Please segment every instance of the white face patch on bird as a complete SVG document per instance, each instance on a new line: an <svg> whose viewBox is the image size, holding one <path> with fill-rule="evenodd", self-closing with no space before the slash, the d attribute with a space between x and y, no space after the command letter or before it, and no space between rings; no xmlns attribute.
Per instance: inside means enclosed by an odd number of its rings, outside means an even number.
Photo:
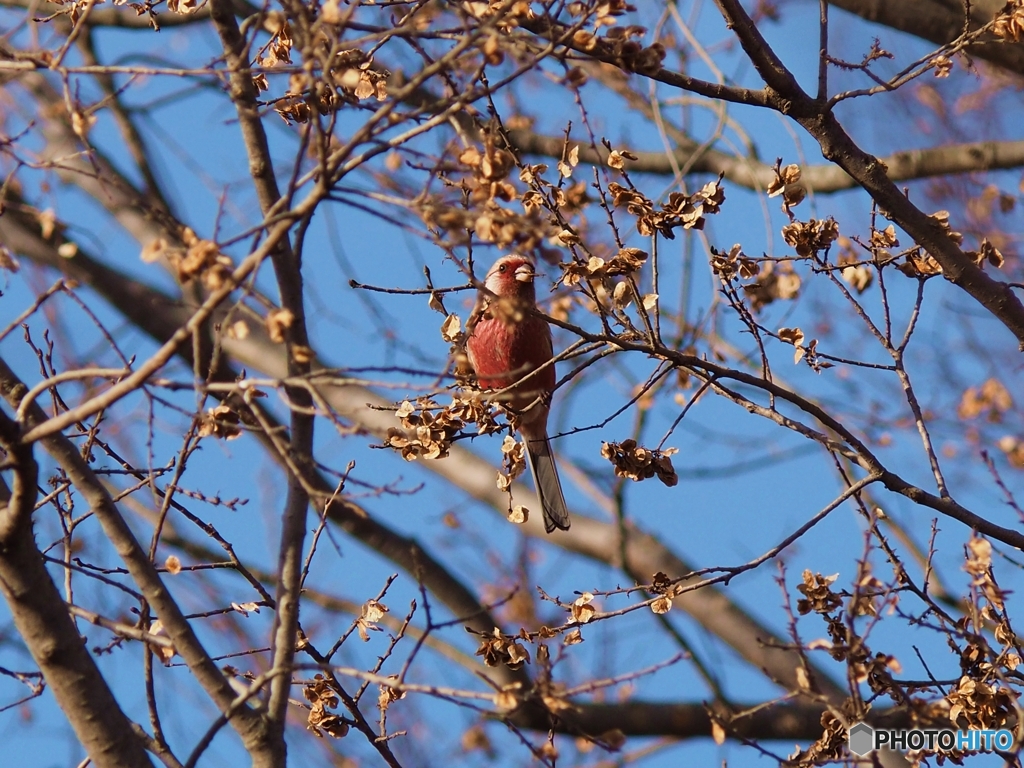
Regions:
<svg viewBox="0 0 1024 768"><path fill-rule="evenodd" d="M487 290L498 296L515 296L526 299L532 297L533 282L537 274L531 262L524 257L514 254L501 258L492 266L485 280L485 286Z"/></svg>

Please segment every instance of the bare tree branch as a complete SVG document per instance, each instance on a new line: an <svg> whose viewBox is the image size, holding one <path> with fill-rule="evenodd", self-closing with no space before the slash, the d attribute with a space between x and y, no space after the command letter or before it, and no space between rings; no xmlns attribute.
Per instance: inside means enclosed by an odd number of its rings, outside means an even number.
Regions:
<svg viewBox="0 0 1024 768"><path fill-rule="evenodd" d="M1016 117L1012 77L959 64L1024 37L1024 0L909 0L903 9L861 2L859 11L950 39L933 50L899 37L884 50L864 22L836 16L826 0L775 8L730 0L652 8L592 0L553 6L512 0L481 3L209 0L170 0L109 9L97 0L0 0L12 31L0 39L0 150L0 288L18 302L0 336L14 358L18 327L40 370L25 386L0 358L0 391L14 410L0 425L13 491L0 486L0 579L11 540L63 579L62 620L114 633L93 655L143 647L142 669L109 692L144 698L148 725L121 729L169 768L198 767L217 742L261 768L280 768L309 731L332 758L354 747L399 768L397 737L418 749L436 714L399 703L407 694L471 713L462 749L489 751L497 731L549 768L591 745L614 750L626 736L734 739L778 762L803 768L845 758L846 728L858 721L906 727L1002 727L1014 721L1021 657L1002 549L1024 547L1014 472L1024 467L1024 421L1014 395L1024 377L994 319L1024 343L1018 199L994 170L1024 167L1024 141L978 141L976 107L991 104L994 131ZM460 317L474 287L489 300L497 361L523 350L543 374L562 374L535 403L573 418L550 446L591 504L568 531L547 536L522 507L536 496L519 482L524 444L514 439L524 415L463 358L477 326ZM633 481L688 482L710 465L733 477L813 454L835 491L767 501L776 514L754 518L725 482L701 531L735 541L730 525L749 526L755 554L723 557L670 538L671 499ZM219 709L181 748L163 727L172 703L156 655L183 657L187 686ZM253 448L271 459L270 529L278 554L267 555L238 519ZM394 565L381 588L343 551L341 600L316 583L339 531ZM787 164L758 159L764 108L816 139L825 160L808 164L799 135ZM807 92L764 38L766 20L807 39L817 87ZM486 260L500 251L548 264L556 285L537 307L526 271L482 281ZM847 133L838 113L881 127L875 94L912 89L870 156ZM625 693L685 659L702 690L659 703ZM699 232L720 212L731 222L763 218L768 247L748 241L723 252ZM379 276L380 242L393 232L405 235L426 279ZM653 635L648 650L671 659L640 668L612 638L630 625ZM155 290L132 278L135 252L113 225L142 245L142 262L167 270L173 290ZM740 608L739 575L778 585L778 605ZM934 318L940 273L975 300L954 302L957 324ZM36 441L59 466L46 494L27 487ZM4 666L0 682L31 691L0 713L42 695L42 673ZM177 37L217 34L218 46L148 48L164 19ZM837 20L867 52L859 65L832 56ZM690 636L696 631L746 677L726 681ZM797 215L806 192L861 191L828 200L829 214ZM219 157L211 163L189 108L219 104L206 118ZM778 687L772 701L735 701L747 678ZM872 82L830 96L832 67ZM958 596L940 588L961 563L971 576ZM32 506L51 544L30 549ZM441 313L450 361L430 327L429 310ZM398 529L381 523L384 508L415 514ZM807 739L787 758L760 742ZM33 268L19 273L19 257L62 273L56 284ZM629 136L652 136L663 152L636 152ZM140 547L127 508L153 529ZM190 587L188 615L164 586ZM354 211L383 229L350 233ZM399 456L428 473L410 486ZM395 612L398 590L418 590L407 611ZM618 758L629 763L649 756L651 740ZM886 80L881 58L912 62ZM982 509L986 486L1007 506ZM788 220L777 250L777 201ZM546 323L562 352L550 359ZM128 320L119 325L92 292ZM145 430L120 429L141 413Z"/></svg>
<svg viewBox="0 0 1024 768"><path fill-rule="evenodd" d="M145 287L102 265L82 250L71 260L60 258L56 251L62 239L54 235L49 243L39 235L30 218L22 222L12 211L0 220L0 237L19 252L43 264L58 269L97 290L113 305L161 344L173 335L178 327L175 322L187 322L187 310L155 289ZM490 632L497 624L471 590L450 574L439 561L414 540L403 536L378 522L363 509L350 501L336 497L333 486L318 473L311 473L307 479L317 487L321 499L333 499L328 514L348 533L393 562L422 583L442 600L453 615L464 619L467 625L480 632ZM283 370L286 366L282 349L265 338L255 346L238 340L224 339L229 351L237 354L239 348L251 350L240 359L279 360ZM222 367L212 373L206 369L210 361L201 361L201 372L214 381L235 382L239 376L222 362ZM177 352L192 366L192 346L184 345ZM491 670L506 683L523 679L521 675L506 676L501 670ZM276 421L268 412L262 417L270 424Z"/></svg>
<svg viewBox="0 0 1024 768"><path fill-rule="evenodd" d="M153 766L140 739L133 733L128 719L118 704L78 631L46 567L35 542L31 520L37 494L38 468L30 446L20 442L18 424L0 411L0 440L14 471L13 488L0 484L4 505L0 512L0 588L19 633L87 754L97 768L133 767L146 768Z"/></svg>
<svg viewBox="0 0 1024 768"><path fill-rule="evenodd" d="M47 451L62 467L75 487L80 491L99 520L105 533L118 552L140 590L163 624L177 651L214 702L223 711L229 710L236 696L230 685L205 650L143 549L124 520L107 491L71 441L58 431L43 437L40 442ZM277 765L272 753L268 751L266 727L260 714L247 707L237 707L229 720L254 756L254 765L268 766ZM18 407L27 390L25 386L4 361L0 358L0 393L14 409ZM25 425L31 433L32 425L46 421L46 415L36 403L28 409ZM63 613L68 613L61 600ZM23 438L20 444L29 445Z"/></svg>
<svg viewBox="0 0 1024 768"><path fill-rule="evenodd" d="M350 503L340 501L331 505L330 512L347 531L422 580L425 585L441 597L456 616L480 616L466 623L484 632L494 628L493 618L480 613L479 603L465 587L445 573L417 544L384 527ZM755 621L719 591L706 588L681 596L679 605L758 669L764 669L780 684L795 683L795 668L791 654L772 646L782 644L769 629ZM498 511L505 509L507 498L494 486L494 466L456 445L449 459L422 465ZM374 410L390 404L364 387L326 387L322 394L340 415L381 437L396 424L391 410ZM619 527L588 518L584 513L575 511L572 531L552 539L554 544L613 566L620 562ZM632 530L626 542L627 572L643 582L660 570L677 578L696 570L653 536ZM287 365L281 346L269 342L261 328L253 328L246 340L224 338L224 349L244 366L276 378L287 376ZM0 236L17 234L27 256L35 255L58 269L75 267L77 278L104 291L104 285L89 278L89 265L96 263L82 250L74 260L61 259L55 254L57 243L51 244L49 257L38 235L11 227L0 217ZM162 301L154 296L142 303L155 309L139 317L140 327L152 334L172 332L164 310L155 311ZM544 536L541 524L532 521L523 528L531 536ZM115 288L104 294L119 310L124 300ZM514 495L528 497L531 491L520 485L513 486ZM329 497L334 489L324 481L319 489ZM828 686L828 674L817 675ZM106 276L108 272L100 270L96 277ZM179 353L189 354L187 345Z"/></svg>
<svg viewBox="0 0 1024 768"><path fill-rule="evenodd" d="M632 700L622 703L585 703L575 710L561 715L555 725L555 730L563 733L599 736L618 730L627 736L668 736L678 738L688 738L713 735L713 721L722 724L726 735L735 739L796 741L813 740L821 736L823 708L818 704L788 702L769 704L734 704L730 709L716 704L696 703L670 704ZM894 710L881 710L872 713L871 723L879 727L899 729L905 727L908 721L904 713ZM542 730L551 726L534 716L525 715L517 718L517 724Z"/></svg>
<svg viewBox="0 0 1024 768"><path fill-rule="evenodd" d="M268 217L281 200L266 135L259 114L256 89L247 70L246 43L239 31L231 0L211 0L211 15L224 47L229 72L230 94L238 114L252 178L263 215ZM273 642L274 668L289 669L294 658L297 636L305 523L310 499L300 478L289 472L288 492L282 519L276 592L276 623ZM289 377L307 375L310 369L310 358L304 352L309 346L306 324L300 261L285 235L270 252L283 309L291 315L285 331ZM311 394L304 388L289 387L286 391L291 404L290 457L301 469L312 464L314 423ZM272 679L268 710L270 720L274 725L283 763L285 753L284 728L291 686L291 675L280 675Z"/></svg>
<svg viewBox="0 0 1024 768"><path fill-rule="evenodd" d="M870 21L922 38L938 45L945 45L958 38L964 31L964 5L943 3L935 0L902 0L898 2L883 0L829 0L830 4ZM1018 74L1024 74L1024 44L1007 42L989 37L966 47L967 53ZM1001 0L976 0L966 6L970 13L970 29L976 30L990 21L1005 3Z"/></svg>
<svg viewBox="0 0 1024 768"><path fill-rule="evenodd" d="M773 94L771 101L775 109L791 117L819 142L824 157L835 163L853 178L867 191L889 217L900 226L942 266L944 276L969 294L1003 323L1017 339L1024 351L1024 307L1009 285L989 276L957 246L939 220L922 212L896 186L886 173L888 169L875 158L862 150L844 130L830 109L806 94L768 45L738 0L716 0L728 24L734 29L745 51Z"/></svg>
<svg viewBox="0 0 1024 768"><path fill-rule="evenodd" d="M927 149L902 151L878 159L887 169L887 175L892 182L907 181L961 173L1024 167L1024 141L987 141L945 145ZM775 179L774 166L755 158L737 156L711 149L702 151L693 159L700 146L696 141L675 150L674 159L680 165L688 165L692 173L722 174L728 180L743 187L765 191ZM835 165L829 163L803 166L800 184L816 194L826 194L847 190L858 186L857 180ZM522 153L561 159L565 138L544 135L522 130L508 132L513 145ZM674 173L671 159L663 152L634 151L635 159L626 163L630 172L670 175ZM606 165L609 151L601 148L596 151L585 142L579 141L579 161L600 166Z"/></svg>

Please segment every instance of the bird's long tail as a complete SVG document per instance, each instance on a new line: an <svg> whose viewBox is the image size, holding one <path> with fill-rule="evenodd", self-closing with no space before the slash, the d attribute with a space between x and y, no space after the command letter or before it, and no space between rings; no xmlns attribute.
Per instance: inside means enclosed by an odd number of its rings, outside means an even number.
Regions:
<svg viewBox="0 0 1024 768"><path fill-rule="evenodd" d="M550 533L555 529L568 530L570 526L569 514L565 502L549 440L545 437L538 439L530 439L526 441L528 462L536 483L538 495L541 505L546 533Z"/></svg>

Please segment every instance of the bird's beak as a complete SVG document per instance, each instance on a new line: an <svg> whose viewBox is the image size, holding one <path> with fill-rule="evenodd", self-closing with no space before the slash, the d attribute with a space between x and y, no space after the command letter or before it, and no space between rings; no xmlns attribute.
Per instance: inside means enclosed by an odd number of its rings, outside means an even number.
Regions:
<svg viewBox="0 0 1024 768"><path fill-rule="evenodd" d="M529 283L533 281L536 275L531 265L527 264L523 264L515 270L515 279L520 282Z"/></svg>

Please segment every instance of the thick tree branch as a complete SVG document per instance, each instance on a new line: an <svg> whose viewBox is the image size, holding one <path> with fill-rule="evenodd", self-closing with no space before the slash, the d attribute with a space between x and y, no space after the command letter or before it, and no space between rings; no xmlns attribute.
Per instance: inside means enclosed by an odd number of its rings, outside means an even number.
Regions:
<svg viewBox="0 0 1024 768"><path fill-rule="evenodd" d="M1020 347L1024 350L1024 307L1009 285L989 276L953 242L938 220L922 212L901 192L887 175L888 169L874 157L862 150L845 131L826 104L813 99L804 92L768 45L738 0L715 0L728 24L734 29L745 51L773 95L769 101L775 109L790 116L818 141L824 157L838 165L869 193L887 215L904 230L942 266L944 276L969 294L1004 324L1017 339Z"/></svg>
<svg viewBox="0 0 1024 768"><path fill-rule="evenodd" d="M223 286L215 290L191 316L187 323L179 328L151 357L138 366L133 373L95 397L68 411L41 422L35 423L22 437L28 443L58 434L71 425L86 419L134 392L171 359L180 347L190 340L205 324L219 306L233 291L260 263L277 244L278 240L286 235L290 224L286 221L280 223L270 231L262 246L245 258L241 264L228 276Z"/></svg>
<svg viewBox="0 0 1024 768"><path fill-rule="evenodd" d="M550 715L538 707L515 712L512 720L519 727L545 731L553 727L556 732L598 736L619 728L625 736L665 736L677 738L712 737L712 722L708 709L723 723L730 738L800 740L812 740L820 737L822 706L814 703L777 703L773 705L734 703L729 707L709 702L673 703L629 700L613 704L574 700L572 711L552 723ZM425 644L447 658L480 675L495 677L494 673L502 668L487 668L428 633L425 637ZM362 605L311 590L306 586L304 598L332 611L359 617ZM215 561L217 553L213 550L172 533L164 537L164 542L189 554L199 561ZM894 710L875 710L871 723L902 728L906 713ZM386 614L379 621L393 631L398 630L403 621ZM406 633L417 639L423 630L408 626ZM251 572L261 578L274 578L255 567L250 567Z"/></svg>
<svg viewBox="0 0 1024 768"><path fill-rule="evenodd" d="M653 80L714 99L753 106L769 106L768 93L763 90L755 90L700 80L666 68L660 67L643 74ZM585 44L574 41L571 28L552 22L551 18L542 16L531 20L519 19L519 25L540 37L583 54L588 58L622 67L621 57L614 47L600 38L591 39Z"/></svg>
<svg viewBox="0 0 1024 768"><path fill-rule="evenodd" d="M0 440L14 471L13 488L1 487L4 505L0 510L0 588L17 629L60 707L93 764L99 768L149 768L152 764L140 739L133 733L128 719L118 704L77 629L35 543L31 518L37 495L38 468L31 447L20 442L18 424L0 411Z"/></svg>
<svg viewBox="0 0 1024 768"><path fill-rule="evenodd" d="M13 118L0 121L16 135L0 135L0 151L12 172L0 189L13 201L6 212L0 209L0 266L13 268L5 248L50 264L96 290L159 343L157 354L125 350L87 304L82 304L128 368L125 379L106 389L91 390L71 409L59 400L64 378L96 374L97 368L59 373L38 349L46 380L32 391L49 389L60 406L49 420L0 359L0 392L13 404L22 399L13 421L0 412L0 446L7 445L7 470L14 470L15 489L6 507L0 504L0 579L5 575L6 539L31 536L31 505L21 499L36 489L25 490L26 473L36 472L31 455L36 440L56 457L67 478L45 500L61 505L60 496L72 483L79 512L61 516L67 574L83 566L71 563L74 525L95 518L145 596L141 623L137 629L71 605L70 609L123 635L153 642L147 630L151 607L167 626L170 638L154 641L174 646L222 713L187 760L194 766L225 723L236 727L257 768L285 768L288 745L284 738L294 669L326 669L328 660L311 646L306 649L319 666L295 664L309 505L353 537L395 562L440 599L459 622L488 633L496 621L473 588L455 577L461 566L434 559L418 542L373 520L348 489L363 480L343 475L349 488L337 485L313 454L313 421L334 427L350 447L352 435L383 436L397 423L386 388L403 369L383 369L378 388L384 397L347 376L353 371L329 371L309 347L302 283L303 240L314 215L329 198L360 206L352 195L387 201L405 213L368 212L426 236L458 262L465 246L472 273L478 242L546 257L547 221L564 226L566 240L599 209L608 218L603 245L624 246L619 219L610 208L595 170L600 200L578 204L562 183L569 173L561 171L558 188L519 178L542 195L523 199L526 219L516 209L515 158L495 145L494 126L529 125L542 109L530 103L522 76L564 65L569 72L559 88L577 106L589 138L579 146L583 162L607 163L594 132L602 120L579 85L586 77L624 98L628 109L654 122L667 148L667 154L645 153L626 169L646 173L670 173L682 189L685 174L695 171L724 174L733 183L763 190L777 179L773 168L756 159L756 151L744 127L732 118L725 102L770 108L793 119L817 140L829 164L805 167L801 185L819 193L862 187L874 198L872 233L876 213L889 217L941 263L945 276L970 294L1014 333L1024 349L1024 308L1008 287L974 266L973 253L959 249L945 226L911 204L895 183L929 175L1024 166L1024 142L978 143L875 158L860 149L837 121L830 107L835 102L863 92L848 92L829 100L827 91L827 0L814 5L821 15L818 91L810 96L767 44L744 7L750 0L715 0L764 83L764 88L740 88L722 72L680 15L660 20L656 35L662 39L663 22L676 20L689 50L696 52L718 83L689 77L689 63L680 64L678 73L661 66L665 49L658 43L645 48L643 30L623 20L605 37L600 32L614 8L582 5L567 9L578 23L564 25L543 14L555 13L514 0L499 3L371 5L324 3L311 9L297 0L279 3L280 11L250 7L243 0L210 0L196 14L168 14L168 19L202 20L219 34L225 57L196 63L194 55L157 68L131 67L132 58L149 56L142 48L127 51L119 66L60 66L74 40L88 37L93 21L119 24L122 9L97 8L88 0L73 24L70 9L55 4L56 60L43 47L12 53L0 40L0 84L21 81L33 99L38 115L16 108ZM789 635L778 637L728 599L724 589L737 574L760 567L777 557L828 514L853 499L870 522L853 596L837 588L828 601L851 599L845 613L851 643L862 640L851 617L862 597L879 602L911 594L928 606L941 626L925 627L988 658L985 636L966 633L927 593L909 581L899 555L874 523L873 507L858 494L870 482L1024 550L1024 536L990 521L1005 519L994 514L984 518L958 504L947 491L935 460L936 494L910 484L878 459L860 435L861 425L815 400L815 384L796 391L772 379L760 326L749 314L742 293L727 291L727 302L713 304L705 316L695 301L691 253L674 265L658 254L658 241L651 257L651 293L645 294L648 270L626 276L621 285L632 290L633 306L608 312L599 304L582 328L550 319L580 340L572 349L600 350L567 377L574 378L606 354L624 353L631 373L634 365L654 359L657 374L648 383L675 372L703 381L669 429L670 435L705 391L807 438L822 455L834 458L843 479L844 491L783 540L776 539L760 557L729 568L727 563L697 572L657 537L626 518L625 481L617 485L617 519L608 523L578 514L572 531L542 539L546 551L558 546L626 575L620 600L662 578L661 571L683 590L665 595L784 690L780 701L750 705L747 713L731 706L715 678L697 658L693 662L717 700L709 706L695 701L695 694L676 704L587 702L589 694L662 669L664 664L606 680L591 680L572 689L573 707L565 712L540 694L548 692L550 666L540 648L534 665L512 671L503 665L486 670L474 686L482 689L461 692L468 700L489 702L494 695L489 686L517 685L515 696L524 706L511 713L500 697L493 716L517 727L599 736L617 730L629 735L720 736L722 727L734 739L816 739L829 713L844 722L855 704L860 717L866 711L857 695L860 661L852 656L832 665L823 653L809 654L822 668L812 667L784 586ZM134 95L147 99L144 110L189 98L193 87L216 90L224 85L236 109L244 148L262 217L238 234L227 185L213 230L218 243L201 243L205 248L180 248L194 236L160 193L160 176L148 171L149 155L126 106ZM191 631L199 616L183 617L152 565L170 504L226 546L232 560L188 565L197 570L233 566L261 595L260 605L272 606L271 668L238 697ZM203 503L222 504L179 482L196 445L200 416L204 427L216 424L216 435L234 436L228 424L240 420L245 440L258 439L285 471L289 493L283 510L277 567L267 567L277 584L274 599L211 526L172 499L175 493L193 495ZM168 502L160 510L151 551L144 552L108 492L136 470L127 460L112 481L93 473L88 448L96 441L104 410L130 396L115 413L143 397L157 426L159 412L195 418L173 465L137 474L125 494L143 493L146 481ZM184 301L174 301L98 263L71 241L52 210L36 211L19 198L52 199L68 215L65 194L52 186L54 176L78 185L144 245L159 237L171 241L162 263L181 281ZM483 448L483 442L457 441L444 461L420 461L419 467L436 474L438 483L504 513L510 500L494 483L494 462L482 460L466 447ZM735 311L758 340L764 373L747 374L749 361L724 364L704 349L708 330ZM276 179L260 110L279 111L299 139L290 163L291 182L285 190ZM133 149L137 168L122 165L128 155L113 148L107 159L90 146L90 127L103 112L119 117ZM905 725L909 709L901 691L927 688L929 698L940 701L947 683L894 681L879 668L880 687L900 705L875 716ZM712 100L718 121L704 144L695 142L679 126L688 120L689 105L702 102L664 87L686 90ZM125 732L132 732L143 747L165 750L150 654L143 672L153 740L131 722ZM380 739L362 715L361 693L351 700L336 686L362 733L368 736L382 758L393 766L384 701L380 706ZM521 151L577 162L575 154L565 157L565 139L512 131L509 142ZM344 671L367 684L380 684L384 695L391 680L384 669L401 661L393 655L406 633L412 613L371 672ZM873 550L886 553L893 576L880 590L871 582L871 594L861 595ZM873 274L885 314L884 335L861 313L884 348L891 337L890 294L886 293L882 261ZM420 647L407 656L393 691L412 690L443 697L452 690L404 682ZM262 296L256 287L260 264L272 260L280 295L277 301ZM268 33L274 37L261 50L280 63L284 58L298 61L294 68L255 71L250 62ZM416 61L411 82L395 83L381 63L396 47L395 62ZM156 378L175 357L193 363L194 378L187 382ZM139 78L153 72L180 78L166 95L155 95ZM281 319L286 343L273 343L262 322L248 322L269 310ZM674 622L639 611L632 616L663 627L684 650L688 642ZM253 237L255 248L232 273L230 260L216 248L242 250L242 238ZM656 427L652 408L638 407L635 435L638 439ZM435 86L446 95L430 103L408 109L417 90ZM43 293L4 334L38 311L56 312ZM907 392L929 457L934 449L913 393ZM206 413L185 401L193 394L199 404L211 395L229 406ZM961 0L907 0L957 14ZM542 536L539 520L504 531L518 540L519 535ZM894 372L894 367L820 354L853 370L858 365ZM732 130L752 160L710 148L726 149ZM660 317L675 326L673 343L662 344L657 330ZM638 602L597 616L600 621L646 607ZM485 101L493 120L486 127L471 105ZM268 376L240 382L235 371L243 366ZM110 142L109 124L97 123L92 139ZM633 310L645 321L649 338L633 332ZM638 509L636 518L655 526L657 510ZM271 408L287 409L291 420L288 429L272 415ZM933 539L928 555L920 559L928 583L932 566ZM0 4L36 10L31 0L0 0ZM859 312L863 308L837 278L832 280ZM281 396L268 407L252 397L269 392ZM890 466L908 471L904 454L890 456ZM832 680L825 672L849 667L845 681ZM253 75L271 89L265 101L254 86ZM661 290L682 276L678 297ZM632 409L647 389L626 402L616 415ZM67 438L68 430L87 429L86 440ZM160 149L192 155L172 140ZM230 610L222 605L200 615L222 617ZM534 493L516 484L512 490L523 501ZM993 465L994 481L1017 508ZM677 126L666 116L680 106L683 114ZM425 231L407 224L420 211ZM745 280L760 260L743 261ZM423 638L442 626L429 619ZM117 33L119 40L135 40L142 33ZM765 273L785 258L766 258ZM73 597L69 576L64 616ZM474 140L485 144L485 154L470 148ZM240 28L235 14L253 14ZM170 767L178 762L165 751L160 754ZM170 401L156 395L157 388L173 393ZM450 122L456 140L444 144ZM94 578L114 585L115 580L96 572ZM381 24L360 24L376 13ZM583 633L601 632L606 625L584 628ZM249 700L267 694L266 707ZM975 7L987 8L996 1L978 0ZM22 42L31 47L39 42L31 35ZM653 300L653 325L645 309ZM764 335L785 341L783 331ZM433 379L433 387L443 387L446 378ZM440 295L430 296L447 313ZM70 298L81 303L80 294L69 290ZM82 335L70 327L70 340Z"/></svg>
<svg viewBox="0 0 1024 768"><path fill-rule="evenodd" d="M859 148L831 113L792 116L819 142L823 156L839 165L867 191L889 218L905 231L941 265L944 277L963 289L999 320L1017 338L1019 346L1024 350L1024 307L1009 285L990 276L958 247L940 221L918 209L887 175L888 169L875 158Z"/></svg>
<svg viewBox="0 0 1024 768"><path fill-rule="evenodd" d="M620 703L586 703L560 716L553 726L556 732L597 736L618 730L626 736L666 736L678 738L708 737L713 735L712 712L730 738L756 740L810 741L821 737L823 707L812 703L779 703L767 706L737 704L730 709L711 703L658 703L632 700ZM868 720L879 727L899 729L909 727L909 718L905 710L876 710ZM538 713L524 713L516 719L517 725L543 730L552 727L549 719Z"/></svg>
<svg viewBox="0 0 1024 768"><path fill-rule="evenodd" d="M810 97L774 53L738 0L715 0L728 26L733 29L746 53L766 84L764 91L754 91L693 81L687 77L674 78L663 69L644 76L698 94L731 102L770 107L794 119L818 141L824 157L834 163L866 190L885 212L942 266L944 276L969 294L1007 327L1024 350L1024 307L1009 285L989 276L950 239L940 222L914 206L887 175L889 169L876 158L863 151L844 130L826 104ZM558 41L577 51L564 29L543 18L522 26L542 37ZM600 42L595 49L584 51L594 58L622 67L613 50Z"/></svg>
<svg viewBox="0 0 1024 768"><path fill-rule="evenodd" d="M103 265L81 248L74 259L62 259L56 251L66 240L56 233L48 239L41 238L34 218L13 206L0 220L0 241L37 263L61 270L64 274L97 291L113 306L158 343L165 343L191 315L186 308L154 288L149 288ZM442 601L453 616L463 618L466 625L480 632L491 632L498 624L472 592L419 543L381 524L360 507L343 498L334 498L328 513L347 533L393 562L419 581ZM254 328L251 341L224 339L227 351L247 365L253 360L274 360L269 368L285 370L286 363L281 345L271 343L262 329ZM209 360L198 361L201 374L212 381L235 382L239 375L221 359L221 368L209 372ZM312 473L309 478L323 500L333 497L335 488L318 473ZM525 681L526 677L498 668L489 671L500 684ZM192 345L183 345L177 352L191 367L195 367ZM267 412L262 418L273 425L275 418ZM277 456L272 448L269 455Z"/></svg>
<svg viewBox="0 0 1024 768"><path fill-rule="evenodd" d="M902 0L895 2L888 0L829 0L830 4L862 18L915 36L939 45L945 45L960 37L964 30L964 4L956 2L955 7L933 0ZM966 53L1018 74L1024 75L1024 44L1008 42L989 37L966 47ZM975 0L968 5L971 13L970 28L973 32L992 20L996 12L1005 4L1004 0Z"/></svg>
<svg viewBox="0 0 1024 768"><path fill-rule="evenodd" d="M210 0L211 15L223 46L229 73L230 93L238 114L252 178L263 215L268 217L281 200L266 135L259 113L256 89L247 71L246 42L240 33L231 0ZM297 635L301 586L301 573L309 496L300 478L289 472L289 483L280 536L273 649L274 669L289 669L293 663ZM280 293L281 306L292 315L285 332L289 378L309 374L311 360L305 353L309 345L306 324L300 259L292 249L288 236L284 236L270 253ZM291 403L290 457L300 470L312 465L314 422L311 393L305 387L287 387L286 393ZM277 730L283 763L286 749L284 728L291 685L291 675L277 675L271 682L268 713Z"/></svg>
<svg viewBox="0 0 1024 768"><path fill-rule="evenodd" d="M898 152L879 159L886 167L889 179L894 182L915 180L945 175L1024 167L1024 141L987 141L940 146L926 149ZM686 165L692 173L722 174L728 180L743 187L764 191L775 179L774 166L755 158L738 156L715 150L702 150L695 160L694 155L701 147L696 141L675 149L674 158L678 166ZM800 183L813 193L822 194L844 191L859 186L858 181L836 165L829 163L801 167ZM509 131L510 142L522 153L562 159L565 137L547 136L523 130ZM627 169L632 172L672 175L674 171L672 160L665 152L649 152L632 150L638 159L627 161ZM579 141L579 161L601 166L607 162L608 151L603 148L595 149L587 142Z"/></svg>
<svg viewBox="0 0 1024 768"><path fill-rule="evenodd" d="M121 515L109 494L74 444L59 431L42 437L40 443L64 470L98 519L107 537L118 553L139 589L164 626L177 651L205 691L222 711L228 710L236 696L230 685L205 650L143 549ZM254 759L254 765L269 766L275 764L267 760L266 729L261 715L246 706L235 709L230 721ZM0 359L0 394L14 409L19 407L27 389L4 360ZM31 432L33 424L46 422L46 415L36 403L29 407L24 425ZM62 611L68 614L61 600Z"/></svg>
<svg viewBox="0 0 1024 768"><path fill-rule="evenodd" d="M676 146L673 153L640 151L629 147L637 159L626 162L629 172L673 175L678 167L685 167L688 173L720 174L733 183L747 188L764 191L776 180L774 165L763 161L755 155L742 156L710 148L666 122L666 133ZM954 144L897 152L879 159L887 168L887 175L894 183L947 175L1024 167L1024 141L982 141ZM816 195L845 191L858 187L858 181L833 163L802 166L800 184ZM528 129L516 129L506 132L510 142L519 153L562 159L566 137L544 135ZM608 70L582 62L581 66L651 119L653 115L648 101L629 86L621 73L613 77ZM595 148L586 140L580 140L578 160L601 167L606 164L609 152L604 146ZM445 101L421 88L409 95L406 102L418 108L435 112L443 108ZM472 117L461 114L454 117L462 130L476 134L478 129Z"/></svg>
<svg viewBox="0 0 1024 768"><path fill-rule="evenodd" d="M331 511L345 530L414 575L443 600L455 616L480 617L466 623L487 632L495 626L490 616L481 610L475 597L414 542L383 526L348 503L333 505ZM771 646L786 644L729 600L723 593L710 587L680 596L676 604L735 650L747 661L787 688L797 684L792 654ZM423 463L424 468L440 475L475 498L500 511L508 501L494 484L494 467L467 450L455 445L448 460ZM549 540L558 546L617 568L621 551L618 527L575 512L572 531ZM677 578L696 570L654 536L631 530L626 543L627 572L644 582L659 570ZM369 390L358 386L334 387L325 389L323 394L333 409L375 435L384 435L395 423L392 413L367 406L387 407L388 402ZM23 245L20 251L60 270L75 265L77 279L102 291L105 287L87 276L95 262L82 249L74 260L61 259L55 252L63 240L57 237L43 242L37 231L12 227L18 220L0 217L0 236L16 233ZM224 338L224 349L244 366L281 379L287 374L287 364L281 346L270 342L262 328L254 327L245 340ZM167 309L139 315L139 327L162 342L162 333L175 332L166 318ZM124 296L114 289L104 294L119 311L126 311ZM532 520L524 527L526 534L544 538L542 525ZM531 491L518 483L512 488L515 495L528 498ZM163 300L155 297L145 300L145 306L160 307ZM186 346L178 351L189 360L190 349ZM843 695L837 685L828 689L837 696ZM818 672L820 681L828 681L828 675ZM167 308L181 318L181 309ZM106 267L96 277L109 274ZM321 490L334 491L325 484Z"/></svg>

